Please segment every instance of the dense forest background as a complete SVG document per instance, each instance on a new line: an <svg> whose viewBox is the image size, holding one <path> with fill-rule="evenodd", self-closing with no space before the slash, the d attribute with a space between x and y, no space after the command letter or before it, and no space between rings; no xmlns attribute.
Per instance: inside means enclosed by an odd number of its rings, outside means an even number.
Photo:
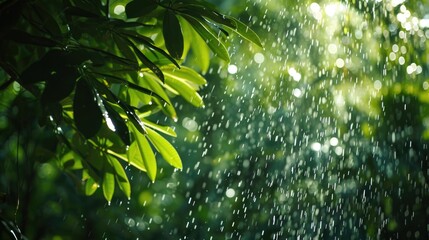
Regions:
<svg viewBox="0 0 429 240"><path fill-rule="evenodd" d="M384 1L343 0L339 1L276 0L232 1L212 1L221 11L249 25L261 38L264 49L245 41L233 33L228 39L227 46L231 56L229 64L218 58L212 58L205 76L208 84L199 92L205 101L204 108L196 108L180 98L174 98L174 107L179 110L177 123L160 115L152 119L174 126L178 137L170 140L182 158L183 170L176 170L160 160L155 183L138 169L126 167L132 189L130 200L117 190L109 204L99 190L89 197L79 191L73 179L55 159L28 159L23 157L26 148L19 146L25 138L31 139L33 132L5 139L14 125L2 95L0 122L1 193L0 210L3 225L13 230L15 224L28 239L313 239L427 239L429 235L429 43L429 4L425 1L388 0ZM190 60L186 63L200 72L200 63ZM112 10L128 1L110 1ZM15 211L19 194L19 208ZM9 236L3 230L0 236Z"/></svg>

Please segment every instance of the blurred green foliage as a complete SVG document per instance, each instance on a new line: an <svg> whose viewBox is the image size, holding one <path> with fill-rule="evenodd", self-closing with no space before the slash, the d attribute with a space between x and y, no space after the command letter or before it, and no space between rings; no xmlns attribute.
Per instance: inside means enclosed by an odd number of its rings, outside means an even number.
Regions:
<svg viewBox="0 0 429 240"><path fill-rule="evenodd" d="M423 1L361 1L357 0L327 1L292 1L270 0L266 1L211 1L224 11L247 24L261 36L264 48L242 43L242 39L233 37L229 45L230 63L215 60L209 68L205 60L187 58L185 63L205 73L208 85L200 91L205 107L197 111L180 99L173 105L187 116L180 117L175 125L178 138L172 141L183 161L183 171L176 171L163 162L159 162L156 182L152 183L135 168L125 167L133 189L130 201L119 195L107 206L100 190L91 199L77 192L72 179L52 163L22 164L28 148L20 146L37 136L37 142L45 141L36 123L32 123L31 130L9 139L0 153L1 159L19 159L18 172L14 161L2 161L4 172L0 178L2 186L8 194L1 207L12 221L16 199L7 197L29 194L28 202L21 202L17 217L26 236L37 239L74 239L78 238L137 239L307 239L427 239L429 219L429 110L428 19L429 5ZM14 116L21 121L27 112L10 109L8 115L0 116L1 138L11 129L9 125L20 123L5 117ZM4 102L8 104L15 99L4 94ZM28 109L34 109L31 102L24 102ZM19 86L13 85L9 91L17 91Z"/></svg>

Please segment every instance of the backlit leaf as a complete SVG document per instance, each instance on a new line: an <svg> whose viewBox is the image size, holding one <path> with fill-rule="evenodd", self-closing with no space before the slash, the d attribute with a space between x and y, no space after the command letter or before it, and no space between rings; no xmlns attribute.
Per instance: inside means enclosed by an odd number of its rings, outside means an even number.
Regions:
<svg viewBox="0 0 429 240"><path fill-rule="evenodd" d="M157 170L157 165L156 161L155 156L151 147L144 134L142 134L134 128L134 133L135 141L131 145L128 152L128 157L131 164L139 165L143 165L149 178L152 182L155 181Z"/></svg>
<svg viewBox="0 0 429 240"><path fill-rule="evenodd" d="M92 178L88 178L85 183L85 187L84 189L85 195L89 196L95 193L95 192L98 188L99 187L98 183L95 182Z"/></svg>
<svg viewBox="0 0 429 240"><path fill-rule="evenodd" d="M220 41L217 36L213 33L209 26L208 26L204 24L199 20L191 16L187 15L183 15L185 18L191 25L200 36L204 39L206 43L215 54L222 59L228 62L230 61L229 54L225 46Z"/></svg>
<svg viewBox="0 0 429 240"><path fill-rule="evenodd" d="M141 154L137 143L133 142L128 149L127 154L128 155L124 158L120 158L123 160L128 162L127 163L136 168L140 170L145 172L147 171L142 159L143 158L139 155Z"/></svg>
<svg viewBox="0 0 429 240"><path fill-rule="evenodd" d="M165 114L173 119L177 120L177 114L167 94L157 81L157 77L150 73L146 73L144 76L145 82L144 80L145 85L146 83L150 89L159 94L162 98L166 100L166 103L162 102L157 99L153 99L159 104L157 105L163 106L162 110Z"/></svg>
<svg viewBox="0 0 429 240"><path fill-rule="evenodd" d="M151 122L146 120L142 120L147 127L148 125L148 127L156 130L163 133L171 136L176 137L177 135L173 128L169 126L162 126Z"/></svg>
<svg viewBox="0 0 429 240"><path fill-rule="evenodd" d="M123 85L131 89L136 90L140 92L149 96L155 97L164 102L171 104L167 99L161 96L157 93L159 91L154 91L144 86L143 87L144 82L139 82L140 85L135 84L122 78L112 75L101 73L94 73L104 78L110 82L111 83L115 83Z"/></svg>
<svg viewBox="0 0 429 240"><path fill-rule="evenodd" d="M258 35L251 29L246 25L240 21L232 17L227 17L236 23L236 28L232 28L228 26L225 27L229 27L232 30L240 35L244 38L252 42L262 48L263 47L260 39Z"/></svg>
<svg viewBox="0 0 429 240"><path fill-rule="evenodd" d="M189 84L193 84L199 86L201 86L207 84L207 83L206 79L199 74L194 70L188 67L183 66L181 69L177 69L172 67L163 67L162 69L164 73L164 75L179 80L186 82Z"/></svg>
<svg viewBox="0 0 429 240"><path fill-rule="evenodd" d="M187 84L187 83L174 78L168 77L166 77L166 84L170 86L175 90L187 101L193 105L197 107L202 107L204 104L202 98L196 91L193 87Z"/></svg>
<svg viewBox="0 0 429 240"><path fill-rule="evenodd" d="M129 181L125 171L123 167L118 160L117 160L109 155L108 154L107 158L109 162L113 169L114 169L115 173L116 182L118 183L119 187L124 194L125 194L127 198L130 198L131 194L131 189Z"/></svg>
<svg viewBox="0 0 429 240"><path fill-rule="evenodd" d="M179 68L180 68L180 66L175 59L162 49L154 45L154 43L151 39L138 34L129 33L129 32L124 33L125 31L126 30L122 30L121 33L124 35L129 37L134 41L139 44L142 44L148 48L153 50L167 58L169 62L173 63L175 65Z"/></svg>
<svg viewBox="0 0 429 240"><path fill-rule="evenodd" d="M189 41L189 44L193 54L192 63L193 64L197 66L199 66L200 69L203 74L207 72L210 65L210 49L204 40L193 28L187 21L180 17L180 23L184 32L188 33L189 34L189 38L185 38L185 40Z"/></svg>
<svg viewBox="0 0 429 240"><path fill-rule="evenodd" d="M102 186L103 194L106 200L110 203L114 193L115 187L115 175L112 173L108 171L105 171L102 183Z"/></svg>
<svg viewBox="0 0 429 240"><path fill-rule="evenodd" d="M231 28L236 28L236 24L235 22L224 15L221 14L213 9L207 8L199 4L188 4L183 7L184 8L178 9L183 11L186 13L195 17L200 17L202 16L207 18L219 24L227 26Z"/></svg>
<svg viewBox="0 0 429 240"><path fill-rule="evenodd" d="M182 169L182 163L179 155L175 149L169 142L156 132L153 130L148 128L147 130L149 139L156 149L168 163L172 166L176 168Z"/></svg>

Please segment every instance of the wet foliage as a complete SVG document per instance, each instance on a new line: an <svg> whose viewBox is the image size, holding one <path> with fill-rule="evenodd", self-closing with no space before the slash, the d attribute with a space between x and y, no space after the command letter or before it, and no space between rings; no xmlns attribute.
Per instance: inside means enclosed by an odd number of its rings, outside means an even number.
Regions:
<svg viewBox="0 0 429 240"><path fill-rule="evenodd" d="M165 114L146 116L145 124L164 122L174 126L176 138L171 141L182 161L180 166L170 145L149 158L161 157L167 161L157 161L156 181L140 172L143 167L123 166L132 190L129 200L118 192L98 191L90 198L77 191L73 175L56 161L47 161L58 153L57 143L31 118L39 103L2 94L1 140L6 145L0 152L2 163L2 208L8 218L2 219L4 227L16 233L19 227L26 236L37 239L74 239L78 238L137 239L427 239L429 235L429 107L429 54L429 5L424 1L358 1L261 0L257 1L214 1L205 8L217 7L220 11L200 15L205 19L223 25L217 39L227 38L220 48L210 31L204 32L206 25L193 22L201 9L192 7L175 15L168 9L161 19L168 25L158 29L160 34L180 40L180 32L167 30L180 23L184 39L192 33L193 40L182 49L172 41L158 44L174 58L190 50L183 64L201 73L207 81L201 79L193 84L205 85L198 93L202 100L188 97L186 89L174 84L181 76L171 77L176 67L166 58L167 67L161 68L165 82L184 98L165 99L178 111L177 122L167 120L172 109L159 110ZM132 138L133 142L127 151L135 155L148 144L158 150L157 144L166 144L158 135L172 133L166 128L150 130L151 137ZM128 14L144 14L155 7L153 1L134 1L126 5L126 1L111 1L111 13L123 9ZM59 101L73 89L84 89L79 80L52 95L41 97L41 102ZM65 71L71 80L75 73L66 66L58 69L49 79L54 79ZM262 49L253 33L248 34L236 19L249 26L261 37ZM151 78L162 82L156 68L145 65ZM220 58L198 58L199 54L211 52ZM198 26L190 33L186 33L184 22ZM163 102L164 95L147 97L158 104ZM35 152L36 145L44 146L51 151ZM15 216L16 196L21 196L21 203ZM137 125L126 123L131 132L138 132ZM144 64L144 58L135 54L133 61ZM12 131L26 125L26 130L17 135ZM219 19L218 12L224 12L233 17ZM29 157L34 155L50 153L49 157ZM117 140L124 142L128 137L119 135ZM121 180L119 172L115 180L120 187ZM132 44L126 43L129 51L135 51ZM106 203L106 195L111 196L111 205ZM8 87L15 91L20 87L14 84ZM14 103L22 108L6 108ZM187 74L187 68L181 67L181 74ZM137 4L147 4L143 7L129 7ZM52 111L58 111L58 105L52 105ZM181 171L174 170L171 166L182 167ZM52 114L52 118L60 119L61 115ZM47 79L45 89L49 89L50 83ZM146 107L135 111L150 111Z"/></svg>

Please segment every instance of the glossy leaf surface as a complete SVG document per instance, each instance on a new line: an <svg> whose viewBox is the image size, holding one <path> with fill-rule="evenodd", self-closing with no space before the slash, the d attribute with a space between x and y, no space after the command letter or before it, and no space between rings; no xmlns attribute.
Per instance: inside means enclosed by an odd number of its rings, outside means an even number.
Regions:
<svg viewBox="0 0 429 240"><path fill-rule="evenodd" d="M125 145L129 146L131 143L129 130L124 120L117 111L116 111L107 103L104 104L105 109L107 112L107 116L105 116L106 123L110 121L111 126L111 130L117 134L121 139L124 143ZM109 127L109 122L108 125Z"/></svg>

